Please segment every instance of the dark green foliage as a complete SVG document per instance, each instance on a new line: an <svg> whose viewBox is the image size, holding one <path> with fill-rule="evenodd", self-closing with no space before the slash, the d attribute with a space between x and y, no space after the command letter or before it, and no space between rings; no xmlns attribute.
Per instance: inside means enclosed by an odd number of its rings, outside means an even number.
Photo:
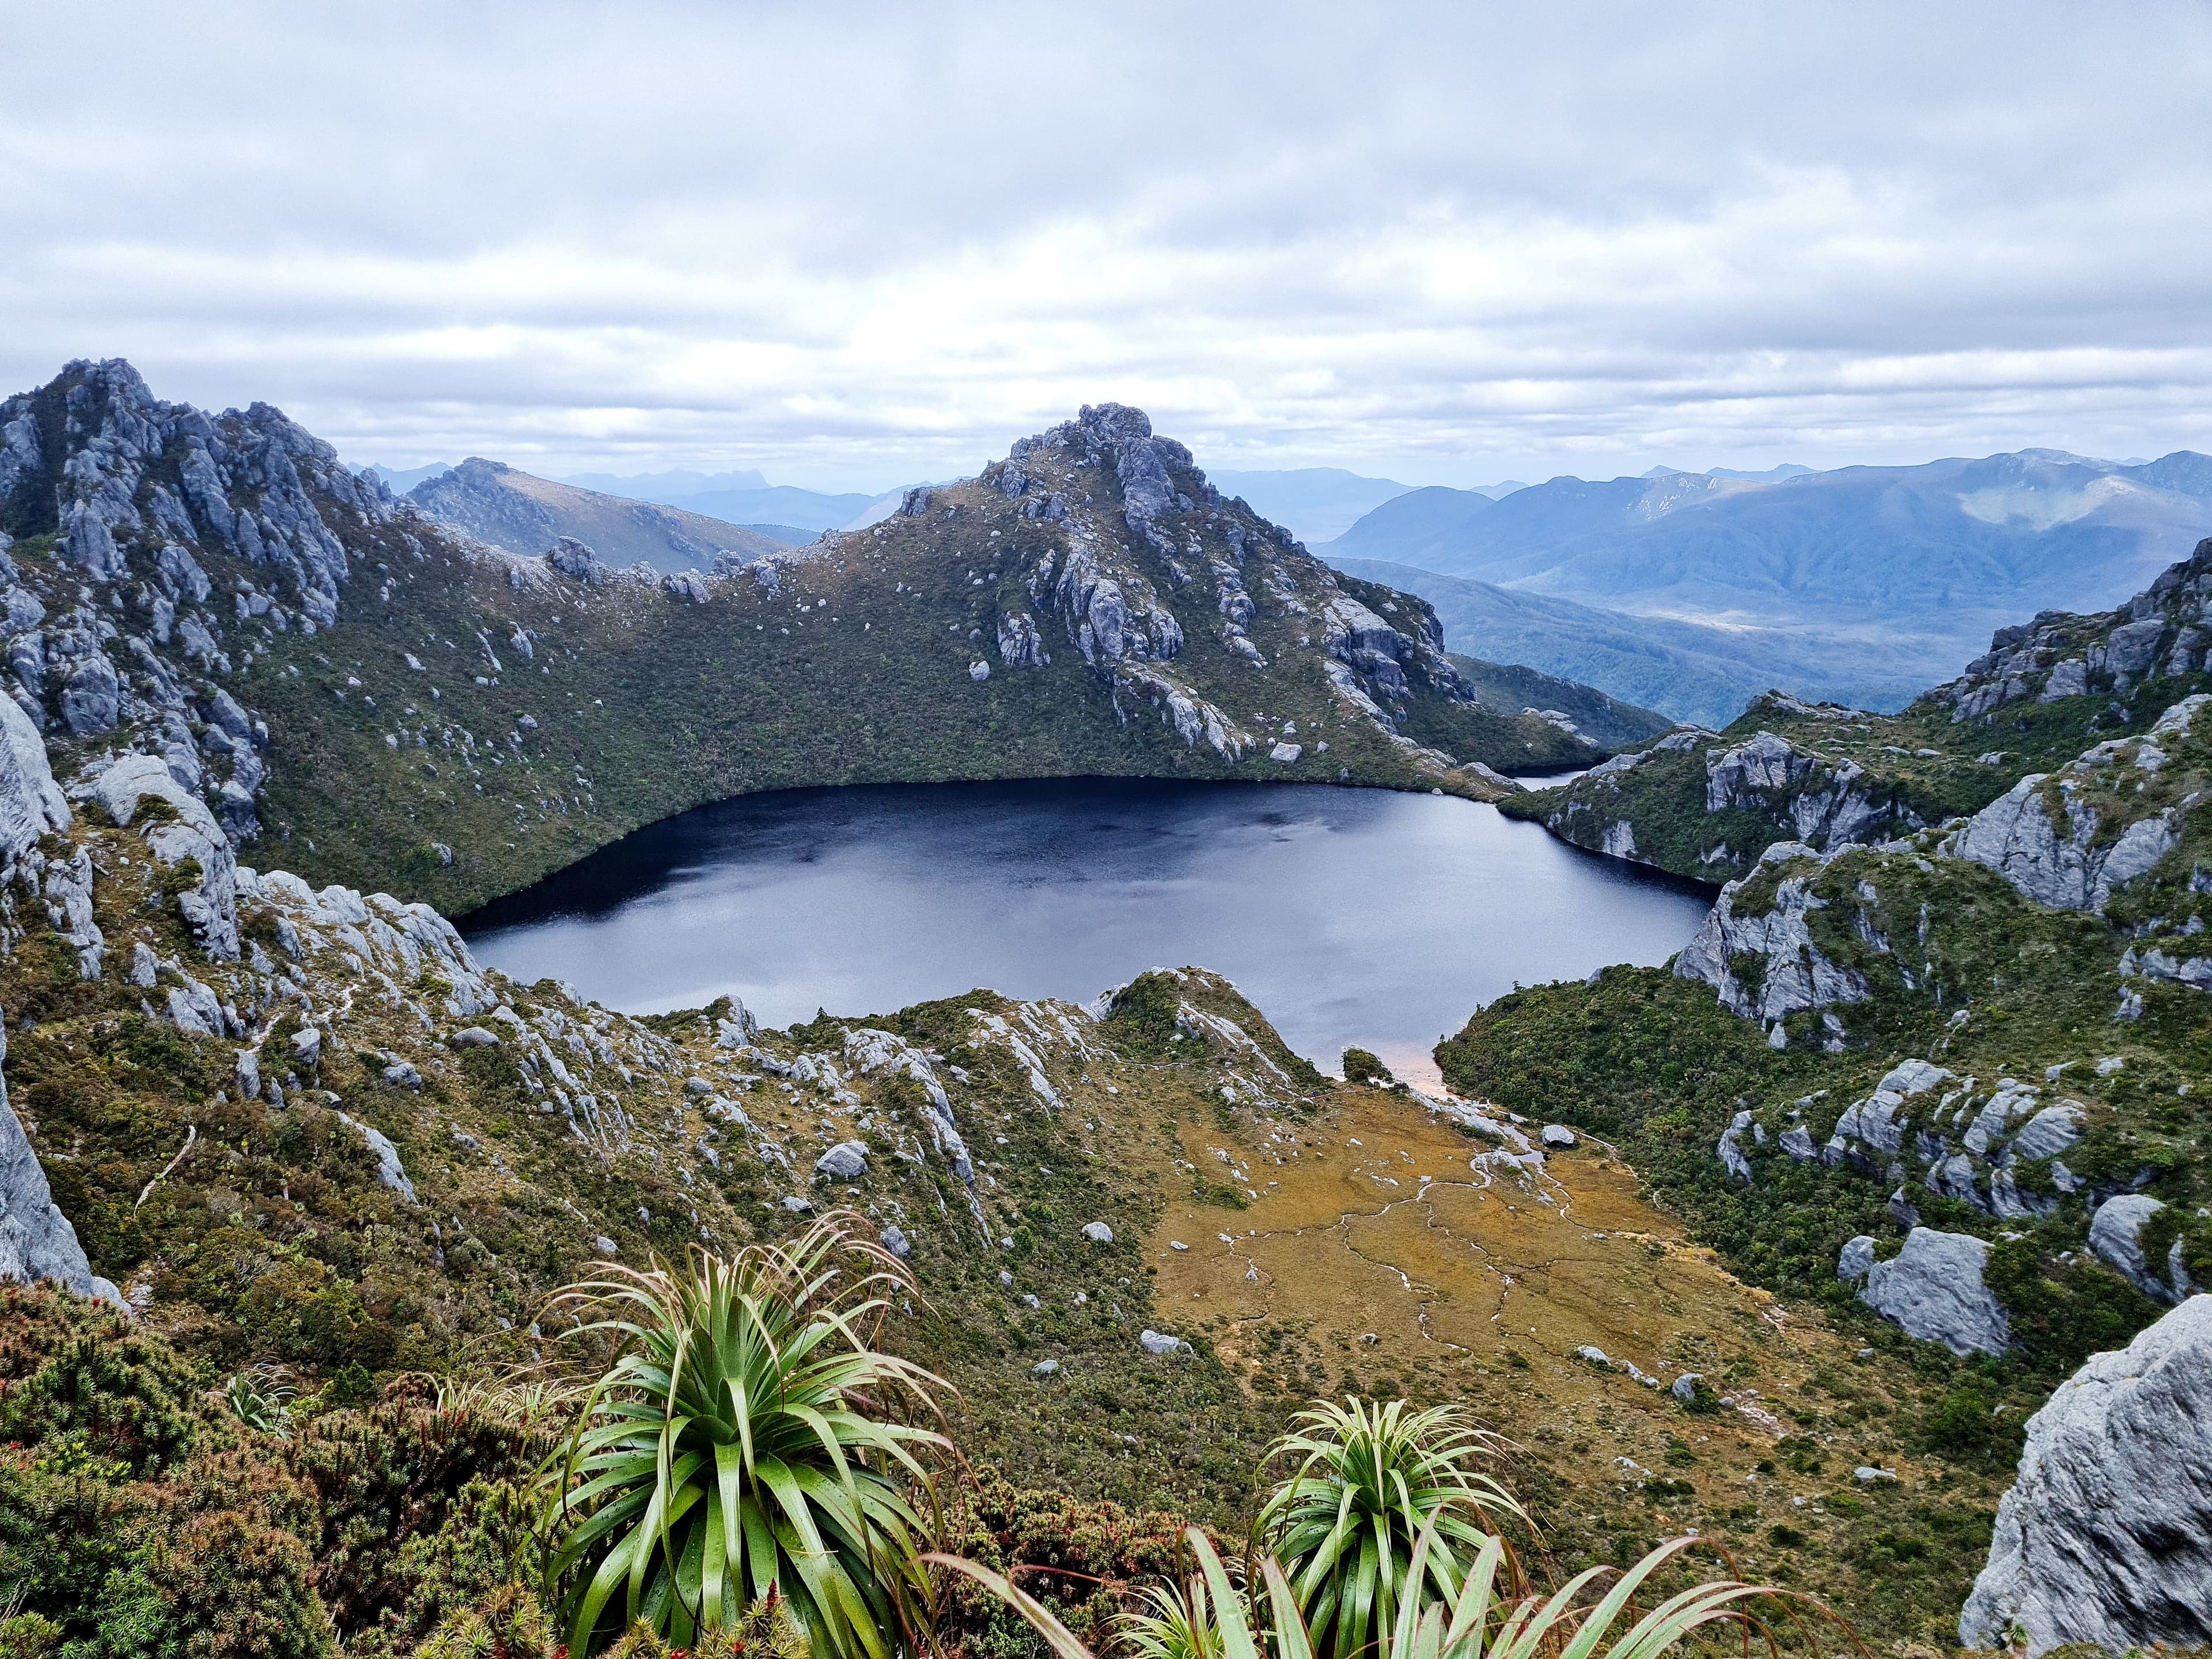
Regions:
<svg viewBox="0 0 2212 1659"><path fill-rule="evenodd" d="M1343 1076L1347 1082L1389 1086L1395 1080L1387 1067L1371 1051L1354 1048L1346 1049L1342 1055Z"/></svg>
<svg viewBox="0 0 2212 1659"><path fill-rule="evenodd" d="M9 1285L0 1288L0 1438L34 1447L71 1437L92 1457L116 1462L135 1475L154 1475L172 1465L187 1449L201 1427L197 1396L210 1380L165 1342L139 1330L113 1309L67 1295Z"/></svg>

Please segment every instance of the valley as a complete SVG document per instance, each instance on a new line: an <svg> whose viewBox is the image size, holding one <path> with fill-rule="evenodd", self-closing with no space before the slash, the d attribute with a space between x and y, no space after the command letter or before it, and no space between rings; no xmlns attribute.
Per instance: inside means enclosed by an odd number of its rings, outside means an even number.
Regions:
<svg viewBox="0 0 2212 1659"><path fill-rule="evenodd" d="M549 1380L577 1380L609 1356L568 1305L547 1298L589 1274L790 1240L826 1215L913 1277L884 1311L887 1351L946 1379L965 1525L996 1504L1058 1519L1030 1547L1249 1525L1268 1446L1330 1391L1459 1405L1512 1443L1506 1471L1540 1520L1516 1535L1528 1560L1626 1563L1692 1527L1729 1543L1750 1571L1832 1599L1871 1641L1951 1646L2026 1425L2091 1359L2184 1319L2212 1278L2204 1091L2212 1085L2200 822L2212 776L2203 694L2212 543L2111 611L2008 625L1964 674L1887 716L1778 693L1722 732L1675 727L1584 686L1469 661L1462 667L1432 610L1395 588L1334 572L1233 500L1139 412L1113 404L1024 441L974 478L804 549L726 550L712 568L617 569L574 538L524 557L434 523L265 405L212 416L156 400L126 364L82 364L0 408L9 696L0 700L0 1572L70 1640L205 1614L201 1588L281 1606L302 1656L442 1654L514 1595L530 1544L521 1448L575 1407ZM774 1020L711 981L629 1012L529 964L489 969L442 912L461 913L711 800L822 786L1146 779L1158 787L1306 787L1246 826L1273 844L1313 786L1366 785L1411 820L1486 830L1407 879L1379 923L1356 881L1305 895L1380 954L1326 950L1293 975L1364 975L1366 995L1462 1026L1432 1051L1443 1090L1393 1087L1386 1063L1342 1042L1345 1081L1218 966L1116 969L1115 984L908 998ZM1725 886L1702 908L1666 890L1689 936L1601 963L1589 927L1498 849L1549 832L1543 852L1598 907L1652 879L1583 862L1593 854ZM1480 921L1522 933L1446 1019L1387 979L1443 980L1421 951L1481 952ZM866 949L915 908L902 899L832 922ZM2041 1593L1992 1566L1974 1593L1999 1611Z"/></svg>

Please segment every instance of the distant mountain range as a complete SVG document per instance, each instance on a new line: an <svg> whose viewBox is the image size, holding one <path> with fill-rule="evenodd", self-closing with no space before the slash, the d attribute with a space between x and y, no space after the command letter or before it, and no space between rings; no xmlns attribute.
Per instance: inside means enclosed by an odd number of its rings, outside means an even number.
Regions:
<svg viewBox="0 0 2212 1659"><path fill-rule="evenodd" d="M1415 491L1415 487L1388 479L1365 477L1342 469L1323 467L1274 471L1217 471L1209 475L1224 495L1241 497L1256 510L1310 543L1322 543L1344 534L1358 520L1386 502ZM1477 487L1472 493L1494 499L1525 487L1516 481Z"/></svg>
<svg viewBox="0 0 2212 1659"><path fill-rule="evenodd" d="M1915 465L1791 472L1767 482L1720 473L1671 472L1598 482L1564 477L1495 499L1485 493L1431 487L1390 498L1317 550L1334 564L1419 592L1439 609L1450 648L1493 660L1519 660L1673 714L1707 707L1720 686L1774 685L1877 708L1899 708L1915 687L1950 675L1984 648L1992 629L2027 611L2103 609L2142 586L2212 529L2212 458L2184 451L2147 463L2100 461L2045 449ZM1656 652L1690 652L1700 672L1669 690L1648 678ZM1580 641L1559 637L1560 601L1577 608L1571 627L1603 629ZM1629 645L1627 678L1601 665L1617 641Z"/></svg>
<svg viewBox="0 0 2212 1659"><path fill-rule="evenodd" d="M585 543L610 566L647 562L663 573L709 568L724 552L750 558L773 553L793 539L812 539L798 532L778 537L684 509L613 495L539 477L483 458L473 458L419 483L408 494L408 499L429 516L482 541L525 556L541 555L566 536Z"/></svg>

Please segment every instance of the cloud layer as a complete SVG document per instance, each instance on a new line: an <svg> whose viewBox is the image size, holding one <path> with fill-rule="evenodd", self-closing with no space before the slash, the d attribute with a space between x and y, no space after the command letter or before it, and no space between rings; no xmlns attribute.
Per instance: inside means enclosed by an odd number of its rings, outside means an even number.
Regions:
<svg viewBox="0 0 2212 1659"><path fill-rule="evenodd" d="M404 463L483 452L547 471L744 465L828 488L961 472L1086 400L1138 401L1217 465L1350 465L1421 483L1694 465L1909 459L2040 443L2112 455L2212 447L2212 14L2197 6L1570 7L629 5L40 7L10 3L0 77L0 386L30 386L74 355L129 355L168 397L279 403L356 459Z"/></svg>

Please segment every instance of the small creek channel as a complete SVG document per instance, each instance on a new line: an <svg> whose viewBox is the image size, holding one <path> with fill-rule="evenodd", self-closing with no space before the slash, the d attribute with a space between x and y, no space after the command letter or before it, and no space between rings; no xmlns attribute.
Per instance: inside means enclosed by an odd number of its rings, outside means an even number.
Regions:
<svg viewBox="0 0 2212 1659"><path fill-rule="evenodd" d="M1434 1080L1431 1046L1500 993L1621 963L1658 963L1688 940L1710 903L1694 887L1577 851L1486 805L1441 796L1349 788L1084 780L803 790L738 798L663 821L464 920L463 929L482 958L526 983L550 975L629 1012L660 1012L732 994L770 1026L811 1018L818 1006L855 1017L986 987L1015 997L1086 1000L1152 966L1203 965L1232 978L1295 1048L1333 1072L1345 1046L1367 1047L1410 1081Z"/></svg>

